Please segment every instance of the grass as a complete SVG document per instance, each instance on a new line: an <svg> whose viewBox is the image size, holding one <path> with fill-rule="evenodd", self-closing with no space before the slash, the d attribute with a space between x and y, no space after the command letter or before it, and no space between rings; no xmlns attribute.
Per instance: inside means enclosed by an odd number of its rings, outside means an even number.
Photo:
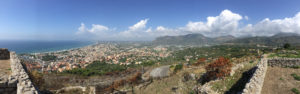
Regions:
<svg viewBox="0 0 300 94"><path fill-rule="evenodd" d="M300 81L300 76L294 73L290 75L293 76L295 80L296 80Z"/></svg>
<svg viewBox="0 0 300 94"><path fill-rule="evenodd" d="M177 64L174 69L174 72L176 72L182 69L183 68L183 64Z"/></svg>
<svg viewBox="0 0 300 94"><path fill-rule="evenodd" d="M280 57L293 58L300 58L300 54L296 54L286 53L287 54L281 53L273 53L268 56L269 58L276 57Z"/></svg>
<svg viewBox="0 0 300 94"><path fill-rule="evenodd" d="M280 77L279 81L280 80L283 81L284 79Z"/></svg>
<svg viewBox="0 0 300 94"><path fill-rule="evenodd" d="M299 69L300 67L300 66L293 66L290 68Z"/></svg>
<svg viewBox="0 0 300 94"><path fill-rule="evenodd" d="M295 94L300 94L300 91L298 89L294 88L292 88L291 91Z"/></svg>

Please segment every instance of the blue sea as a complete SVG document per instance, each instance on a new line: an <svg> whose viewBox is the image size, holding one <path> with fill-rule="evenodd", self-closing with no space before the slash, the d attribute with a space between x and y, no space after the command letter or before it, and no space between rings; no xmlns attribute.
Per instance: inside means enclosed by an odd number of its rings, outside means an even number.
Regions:
<svg viewBox="0 0 300 94"><path fill-rule="evenodd" d="M35 53L50 52L55 51L66 50L70 49L83 47L94 43L96 42L86 41L27 41L9 40L0 40L0 48L7 48L11 51L15 51L17 54L30 53Z"/></svg>

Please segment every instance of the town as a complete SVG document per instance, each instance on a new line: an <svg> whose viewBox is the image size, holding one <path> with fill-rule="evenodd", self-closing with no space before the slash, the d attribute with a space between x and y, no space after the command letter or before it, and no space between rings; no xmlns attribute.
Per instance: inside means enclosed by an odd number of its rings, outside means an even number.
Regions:
<svg viewBox="0 0 300 94"><path fill-rule="evenodd" d="M33 70L37 70L41 72L62 72L65 70L70 70L74 68L84 68L88 65L92 63L94 61L103 61L110 64L128 65L133 64L141 64L141 63L153 60L158 60L169 56L171 51L167 47L157 46L142 46L141 44L131 45L126 45L115 43L98 43L98 44L86 46L86 47L68 50L55 52L43 53L23 54L20 56L26 65L28 69Z"/></svg>

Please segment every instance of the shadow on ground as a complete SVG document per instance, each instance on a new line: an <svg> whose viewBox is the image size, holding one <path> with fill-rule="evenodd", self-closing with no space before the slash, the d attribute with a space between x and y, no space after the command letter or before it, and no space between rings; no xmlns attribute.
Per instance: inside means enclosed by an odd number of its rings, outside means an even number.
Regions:
<svg viewBox="0 0 300 94"><path fill-rule="evenodd" d="M226 90L225 94L238 94L242 92L245 87L246 83L248 83L250 79L253 75L255 71L257 68L258 67L254 67L249 70L243 73L241 78L227 91Z"/></svg>

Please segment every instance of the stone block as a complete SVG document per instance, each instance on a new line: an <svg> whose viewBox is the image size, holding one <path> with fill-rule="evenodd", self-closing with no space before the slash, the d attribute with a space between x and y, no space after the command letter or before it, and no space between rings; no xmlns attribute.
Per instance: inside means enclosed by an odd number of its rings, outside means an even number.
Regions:
<svg viewBox="0 0 300 94"><path fill-rule="evenodd" d="M10 59L10 51L9 53L8 49L4 48L0 48L0 60L6 60Z"/></svg>

